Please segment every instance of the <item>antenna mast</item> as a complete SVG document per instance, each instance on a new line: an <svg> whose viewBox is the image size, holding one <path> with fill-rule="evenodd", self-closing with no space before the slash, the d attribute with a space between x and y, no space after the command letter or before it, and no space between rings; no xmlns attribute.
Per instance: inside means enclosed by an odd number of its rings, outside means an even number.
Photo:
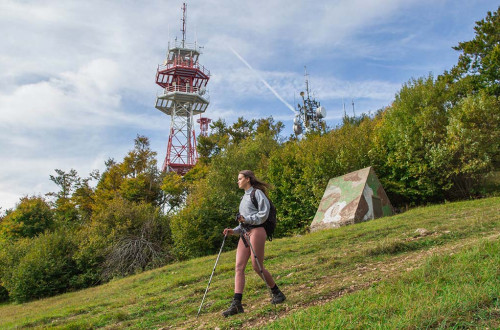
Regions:
<svg viewBox="0 0 500 330"><path fill-rule="evenodd" d="M186 3L183 3L182 9L183 15L181 20L182 22L181 30L182 34L182 47L186 46L185 45L186 35L186 17L187 19L186 12Z"/></svg>
<svg viewBox="0 0 500 330"><path fill-rule="evenodd" d="M311 97L310 96L309 90L308 77L306 66L304 66L304 73L306 89L307 98Z"/></svg>
<svg viewBox="0 0 500 330"><path fill-rule="evenodd" d="M346 116L346 112L344 99L342 96L343 111L344 119Z"/></svg>
<svg viewBox="0 0 500 330"><path fill-rule="evenodd" d="M323 119L326 117L326 109L317 101L311 95L309 87L308 75L307 70L305 65L304 67L304 74L305 78L306 92L300 92L300 96L302 97L302 104L297 104L297 114L295 115L293 128L294 132L297 136L301 134L305 128L306 133L310 131L320 131L325 129L325 123Z"/></svg>

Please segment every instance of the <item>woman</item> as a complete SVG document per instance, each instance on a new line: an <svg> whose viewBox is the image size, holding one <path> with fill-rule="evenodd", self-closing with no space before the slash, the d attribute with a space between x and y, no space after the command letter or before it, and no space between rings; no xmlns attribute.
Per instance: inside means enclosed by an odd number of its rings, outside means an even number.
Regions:
<svg viewBox="0 0 500 330"><path fill-rule="evenodd" d="M245 281L245 269L249 258L252 256L252 264L253 268L260 277L261 271L259 267L259 262L265 280L272 293L271 303L275 304L282 303L286 298L274 281L270 273L265 269L263 264L265 243L267 236L263 224L267 219L269 213L270 207L269 201L266 195L268 184L262 182L257 179L252 171L248 170L239 171L238 180L238 187L245 191L239 206L238 226L233 229L228 228L224 229L223 234L240 235L240 239L237 248L236 256L234 296L230 307L222 313L225 317L243 312L243 308L241 303ZM255 197L258 207L257 209L251 199L252 190L255 190ZM246 246L244 239L249 240L249 246ZM254 257L251 246L255 252L257 259ZM245 231L249 234L244 236Z"/></svg>

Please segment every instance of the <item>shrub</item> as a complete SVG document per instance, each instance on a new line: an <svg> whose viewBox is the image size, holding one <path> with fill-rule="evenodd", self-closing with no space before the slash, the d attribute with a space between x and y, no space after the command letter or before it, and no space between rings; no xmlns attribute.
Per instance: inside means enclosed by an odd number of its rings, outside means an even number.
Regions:
<svg viewBox="0 0 500 330"><path fill-rule="evenodd" d="M72 258L77 246L71 241L70 236L63 232L55 232L53 233L45 233L34 239L32 241L25 255L19 260L19 264L12 270L12 276L8 277L4 282L4 286L9 292L11 298L19 302L24 302L32 299L50 296L67 291L71 286L71 281L78 271Z"/></svg>
<svg viewBox="0 0 500 330"><path fill-rule="evenodd" d="M79 285L94 284L102 279L106 280L114 276L120 276L133 273L137 270L143 270L147 268L165 264L170 259L169 250L170 238L169 221L168 217L159 215L159 210L150 204L142 202L136 203L120 197L116 197L94 212L89 226L81 230L79 234L80 238L79 250L74 258L82 272L79 279Z"/></svg>
<svg viewBox="0 0 500 330"><path fill-rule="evenodd" d="M9 297L8 291L4 287L0 285L0 302L3 302L8 301Z"/></svg>
<svg viewBox="0 0 500 330"><path fill-rule="evenodd" d="M103 279L109 279L116 275L121 276L133 274L139 271L164 265L168 261L173 259L169 252L169 247L170 235L167 227L168 223L165 217L152 218L144 222L139 232L123 236L114 244L108 250L103 267Z"/></svg>
<svg viewBox="0 0 500 330"><path fill-rule="evenodd" d="M21 238L16 240L12 239L0 239L0 292L1 290L0 296L2 297L0 300L5 300L8 296L8 283L11 283L14 279L13 273L19 262L26 254L30 247L32 239L28 238ZM4 295L7 294L7 297Z"/></svg>

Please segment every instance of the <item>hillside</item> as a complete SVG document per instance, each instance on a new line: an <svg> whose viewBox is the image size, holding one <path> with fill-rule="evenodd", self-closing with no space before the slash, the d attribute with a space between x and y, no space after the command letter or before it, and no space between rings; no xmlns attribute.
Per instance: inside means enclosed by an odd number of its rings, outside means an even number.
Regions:
<svg viewBox="0 0 500 330"><path fill-rule="evenodd" d="M245 313L225 319L219 313L227 307L232 296L234 257L234 250L222 254L200 317L195 317L215 261L215 256L190 260L122 279L118 279L97 287L24 304L9 304L0 306L0 328L28 327L41 328L194 328L267 327L276 328L379 327L417 328L422 327L484 327L496 328L500 326L500 255L500 197L453 203L414 209L402 214L351 226L268 242L266 264L289 299L283 304L274 307L268 303L269 296L261 279L248 267L244 301Z"/></svg>

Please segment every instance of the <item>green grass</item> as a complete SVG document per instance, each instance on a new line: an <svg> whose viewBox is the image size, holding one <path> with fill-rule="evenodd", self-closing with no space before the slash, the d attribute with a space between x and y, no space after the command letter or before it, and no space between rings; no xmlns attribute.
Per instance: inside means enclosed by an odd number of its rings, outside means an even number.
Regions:
<svg viewBox="0 0 500 330"><path fill-rule="evenodd" d="M415 270L372 285L368 288L332 301L323 305L303 309L269 325L267 328L276 329L351 329L364 328L371 329L458 328L478 327L494 329L500 327L500 253L500 242L498 238L493 242L484 240L455 254L449 255L434 256L425 261L423 266Z"/></svg>
<svg viewBox="0 0 500 330"><path fill-rule="evenodd" d="M227 307L232 296L234 271L234 250L222 253L200 317L195 318L216 257L215 255L174 264L138 275L116 280L101 286L24 304L0 304L0 329L18 327L80 329L105 327L112 328L222 328L256 327L309 329L354 328L500 328L500 242L500 197L485 199L418 208L396 216L379 219L360 224L289 238L272 240L266 244L266 265L287 296L287 301L275 308L269 304L269 296L261 279L248 267L244 301L245 313L225 319L219 313ZM425 228L425 234L416 233L417 228Z"/></svg>

